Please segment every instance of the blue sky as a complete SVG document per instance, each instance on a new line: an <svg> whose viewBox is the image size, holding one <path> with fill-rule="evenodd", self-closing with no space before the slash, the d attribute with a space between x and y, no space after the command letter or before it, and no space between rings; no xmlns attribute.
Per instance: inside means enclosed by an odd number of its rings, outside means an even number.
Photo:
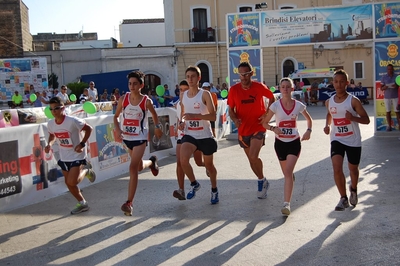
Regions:
<svg viewBox="0 0 400 266"><path fill-rule="evenodd" d="M123 19L164 18L163 4L163 0L147 0L143 1L135 0L68 0L61 1L57 0L22 0L29 9L29 14L30 30L31 34L54 32L59 34L64 33L77 33L83 29L83 32L97 32L99 41L113 37L119 41L119 25Z"/></svg>

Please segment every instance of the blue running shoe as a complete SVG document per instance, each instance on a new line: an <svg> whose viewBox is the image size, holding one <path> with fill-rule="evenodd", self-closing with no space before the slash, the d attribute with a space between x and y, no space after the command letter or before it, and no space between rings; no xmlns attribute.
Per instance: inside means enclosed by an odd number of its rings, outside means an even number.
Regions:
<svg viewBox="0 0 400 266"><path fill-rule="evenodd" d="M196 193L196 191L197 191L201 188L200 183L196 182L198 183L194 186L191 186L191 188L187 195L187 199L189 200L195 197Z"/></svg>
<svg viewBox="0 0 400 266"><path fill-rule="evenodd" d="M216 192L211 192L211 204L217 204L219 202L218 191Z"/></svg>
<svg viewBox="0 0 400 266"><path fill-rule="evenodd" d="M263 199L267 198L267 191L269 187L269 183L266 178L263 179L258 181L258 187L257 196L259 199Z"/></svg>

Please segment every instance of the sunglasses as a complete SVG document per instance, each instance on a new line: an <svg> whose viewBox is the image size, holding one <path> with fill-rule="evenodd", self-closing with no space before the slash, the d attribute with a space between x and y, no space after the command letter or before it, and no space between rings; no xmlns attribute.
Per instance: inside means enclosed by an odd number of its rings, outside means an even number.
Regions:
<svg viewBox="0 0 400 266"><path fill-rule="evenodd" d="M50 108L49 109L50 111L59 110L63 108L63 106L56 106L58 107Z"/></svg>
<svg viewBox="0 0 400 266"><path fill-rule="evenodd" d="M251 74L253 72L251 71L243 73L239 73L240 76L245 77Z"/></svg>

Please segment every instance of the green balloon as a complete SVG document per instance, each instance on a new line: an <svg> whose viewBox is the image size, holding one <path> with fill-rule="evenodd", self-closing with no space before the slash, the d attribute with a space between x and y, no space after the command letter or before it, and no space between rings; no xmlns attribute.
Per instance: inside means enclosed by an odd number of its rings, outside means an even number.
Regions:
<svg viewBox="0 0 400 266"><path fill-rule="evenodd" d="M271 87L270 90L271 92L275 92L276 88L275 87Z"/></svg>
<svg viewBox="0 0 400 266"><path fill-rule="evenodd" d="M158 85L156 88L156 94L159 96L163 96L165 92L165 87L164 89L163 85Z"/></svg>
<svg viewBox="0 0 400 266"><path fill-rule="evenodd" d="M222 98L226 98L228 96L228 92L225 88L224 90L222 90L220 94Z"/></svg>
<svg viewBox="0 0 400 266"><path fill-rule="evenodd" d="M51 110L50 112L50 107L48 106L46 106L44 110L44 112L47 118L51 119L55 117L53 116Z"/></svg>
<svg viewBox="0 0 400 266"><path fill-rule="evenodd" d="M161 103L164 103L165 99L161 97L157 100Z"/></svg>
<svg viewBox="0 0 400 266"><path fill-rule="evenodd" d="M302 89L303 92L306 92L307 90L306 86L305 88L304 86Z"/></svg>
<svg viewBox="0 0 400 266"><path fill-rule="evenodd" d="M400 75L398 75L395 80L396 83L399 87L400 85Z"/></svg>
<svg viewBox="0 0 400 266"><path fill-rule="evenodd" d="M229 77L227 75L226 79L226 83L229 84Z"/></svg>
<svg viewBox="0 0 400 266"><path fill-rule="evenodd" d="M72 101L76 101L77 99L76 95L75 94L71 94L70 97L71 102Z"/></svg>
<svg viewBox="0 0 400 266"><path fill-rule="evenodd" d="M87 101L83 104L83 108L86 113L91 114L95 114L97 112L97 108L96 107L92 102L88 101Z"/></svg>
<svg viewBox="0 0 400 266"><path fill-rule="evenodd" d="M37 99L37 98L36 94L31 94L30 96L30 100L31 102L35 102Z"/></svg>

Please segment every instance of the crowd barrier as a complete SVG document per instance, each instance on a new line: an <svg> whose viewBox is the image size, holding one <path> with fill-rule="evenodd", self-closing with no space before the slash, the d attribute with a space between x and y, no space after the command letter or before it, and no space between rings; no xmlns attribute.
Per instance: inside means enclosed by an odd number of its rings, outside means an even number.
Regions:
<svg viewBox="0 0 400 266"><path fill-rule="evenodd" d="M45 200L59 195L67 191L61 170L57 164L59 156L57 143L53 145L50 153L46 154L43 149L47 144L48 135L47 126L48 119L44 113L44 108L28 108L24 109L6 109L0 111L0 213ZM96 183L107 179L128 173L130 158L124 143L115 140L112 107L111 103L96 103L97 114L88 114L83 110L82 105L74 105L65 107L67 114L83 118L94 128L87 145L90 162L97 176ZM154 136L154 123L149 113L149 129L148 144L143 158L149 158L151 154L162 158L168 156L175 150L176 142L174 131L176 124L176 108L157 108L156 111L162 125L163 136L159 139ZM229 121L226 100L219 100L218 105L216 125L216 138L220 139L230 133L231 126ZM83 188L90 184L88 180L84 179L79 186Z"/></svg>

